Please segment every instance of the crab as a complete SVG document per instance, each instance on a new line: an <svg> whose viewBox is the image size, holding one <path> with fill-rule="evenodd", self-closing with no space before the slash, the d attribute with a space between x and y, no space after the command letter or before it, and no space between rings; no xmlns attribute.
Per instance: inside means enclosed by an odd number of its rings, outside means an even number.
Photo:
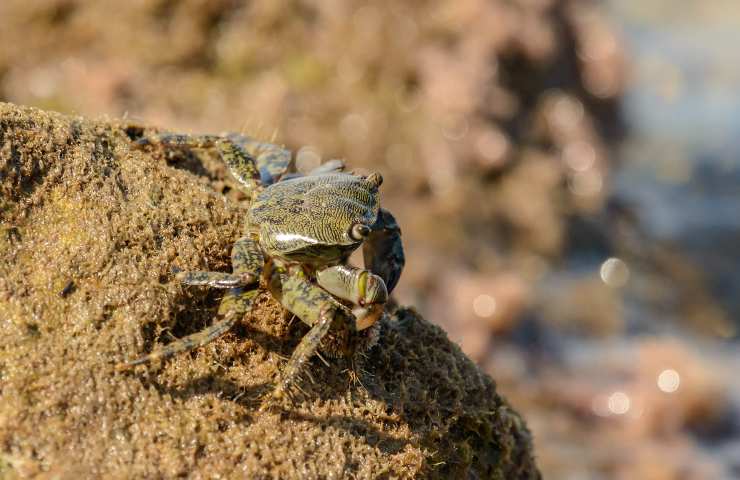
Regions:
<svg viewBox="0 0 740 480"><path fill-rule="evenodd" d="M280 374L274 393L278 396L289 391L304 370L308 361L322 348L322 341L332 329L342 332L349 338L371 330L383 314L390 293L398 282L405 261L400 230L392 214L380 207L379 194L382 178L378 172L365 175L344 172L345 164L337 159L327 162L304 175L296 173L290 152L282 147L236 134L222 136L204 135L158 134L137 139L136 148L160 147L175 150L216 149L250 202L243 234L233 245L231 252L232 272L190 271L178 272L175 277L186 285L226 289L213 324L202 331L177 340L140 358L116 365L120 371L195 349L212 341L229 330L251 307L262 283L285 308L310 327ZM349 255L362 245L365 268L352 267L348 262Z"/></svg>

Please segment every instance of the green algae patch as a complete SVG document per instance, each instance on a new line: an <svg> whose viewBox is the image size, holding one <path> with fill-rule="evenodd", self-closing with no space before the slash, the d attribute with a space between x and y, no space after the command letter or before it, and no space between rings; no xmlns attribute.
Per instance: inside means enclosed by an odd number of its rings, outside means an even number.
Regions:
<svg viewBox="0 0 740 480"><path fill-rule="evenodd" d="M239 236L245 205L236 195L222 195L230 181L213 159L188 156L176 159L130 149L131 142L143 129L117 120L93 121L0 103L0 470L0 478L24 478L33 476L153 478L157 477L360 478L540 478L533 460L531 438L523 421L495 391L495 385L439 330L410 309L399 309L381 324L380 340L355 367L344 359L313 360L305 397L292 407L262 413L257 408L306 328L290 319L267 293L260 293L254 309L227 334L207 346L163 364L117 373L113 365L210 325L218 302L218 292L180 286L174 279L173 269L228 270L230 244Z"/></svg>

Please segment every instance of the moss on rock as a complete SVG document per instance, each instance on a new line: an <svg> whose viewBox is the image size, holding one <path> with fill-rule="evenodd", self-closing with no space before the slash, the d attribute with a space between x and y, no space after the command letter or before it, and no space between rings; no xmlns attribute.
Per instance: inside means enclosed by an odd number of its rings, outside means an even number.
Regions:
<svg viewBox="0 0 740 480"><path fill-rule="evenodd" d="M129 148L131 140L142 132L121 121L93 121L0 103L0 476L26 477L49 472L62 477L201 477L316 478L343 477L540 478L533 459L531 438L520 416L495 392L495 385L439 330L410 309L401 309L382 325L380 343L367 353L358 384L351 381L346 360L333 360L330 367L315 359L311 366L316 383L307 386L308 396L292 409L260 414L256 407L306 329L298 322L289 323L278 304L262 293L253 310L227 335L189 355L182 355L163 365L117 374L112 365L150 350L154 345L199 330L210 322L218 300L217 292L181 286L173 280L172 268L229 270L229 247L239 234L245 205L238 201L224 201L224 171L211 158L163 158Z"/></svg>

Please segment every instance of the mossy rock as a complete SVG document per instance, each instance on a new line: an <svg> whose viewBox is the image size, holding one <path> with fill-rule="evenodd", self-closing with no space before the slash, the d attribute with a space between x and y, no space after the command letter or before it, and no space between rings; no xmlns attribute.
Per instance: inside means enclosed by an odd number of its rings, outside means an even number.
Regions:
<svg viewBox="0 0 740 480"><path fill-rule="evenodd" d="M239 235L245 206L233 194L223 197L229 182L218 162L207 156L171 158L130 149L131 141L143 132L123 121L94 121L0 103L0 477L133 477L382 478L413 477L522 479L540 478L533 459L531 437L519 415L496 393L494 384L439 330L410 309L400 309L382 325L378 344L366 353L357 382L353 382L349 362L335 358L326 365L314 358L306 398L291 408L261 413L257 408L306 328L292 321L267 294L261 294L254 309L232 331L207 346L166 363L128 372L114 372L114 364L208 325L218 304L218 292L183 287L173 280L173 268L229 270L229 246Z"/></svg>

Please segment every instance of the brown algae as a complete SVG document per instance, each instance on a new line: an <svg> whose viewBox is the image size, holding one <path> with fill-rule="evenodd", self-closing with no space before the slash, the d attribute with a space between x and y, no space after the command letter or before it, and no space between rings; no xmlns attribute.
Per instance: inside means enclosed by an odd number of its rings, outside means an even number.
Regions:
<svg viewBox="0 0 740 480"><path fill-rule="evenodd" d="M119 121L93 121L0 103L0 474L0 478L27 477L45 473L65 477L207 477L312 478L341 477L540 478L533 459L531 439L524 422L495 391L495 385L438 329L409 308L382 322L379 345L367 352L358 383L352 381L346 361L332 360L329 367L314 359L315 383L307 385L307 398L289 410L258 412L259 402L306 329L285 316L277 303L265 294L256 298L256 307L227 334L203 348L153 369L132 374L114 372L114 363L210 325L219 296L204 289L183 288L173 278L172 268L228 271L230 246L240 234L243 206L216 193L212 185L224 177L205 158L198 169L176 168L196 161L178 163L128 148L136 130Z"/></svg>

